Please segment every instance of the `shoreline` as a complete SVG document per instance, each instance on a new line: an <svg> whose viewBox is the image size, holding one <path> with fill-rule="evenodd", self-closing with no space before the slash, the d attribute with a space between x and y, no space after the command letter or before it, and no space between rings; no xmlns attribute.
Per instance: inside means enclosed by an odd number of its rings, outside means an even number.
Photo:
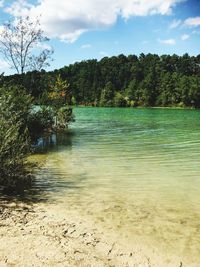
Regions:
<svg viewBox="0 0 200 267"><path fill-rule="evenodd" d="M29 205L21 203L13 203L11 204L4 204L0 209L0 235L1 239L0 246L0 266L4 267L54 266L60 266L105 267L103 266L112 267L166 267L197 266L197 265L189 263L178 257L169 255L162 255L159 250L148 246L148 244L143 245L134 240L133 244L129 244L117 235L107 231L81 215L71 211L64 213L55 205L48 204L33 204Z"/></svg>
<svg viewBox="0 0 200 267"><path fill-rule="evenodd" d="M169 109L174 110L172 109L177 110L200 110L200 108L190 107L185 107L169 106L164 106L166 107L158 106L148 106L144 107L146 106L129 107L119 107L115 106L111 107L100 106L84 105L75 105L77 106L72 106L73 110L75 108L107 108L105 109L109 108L124 109L166 109L171 110Z"/></svg>

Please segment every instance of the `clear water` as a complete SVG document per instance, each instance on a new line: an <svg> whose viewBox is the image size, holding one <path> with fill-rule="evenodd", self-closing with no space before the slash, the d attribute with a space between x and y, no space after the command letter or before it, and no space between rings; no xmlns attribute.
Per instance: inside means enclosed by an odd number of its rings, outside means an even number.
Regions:
<svg viewBox="0 0 200 267"><path fill-rule="evenodd" d="M200 122L200 110L146 109L93 108L92 108L75 108L76 122L71 125L68 136L58 136L58 144L49 148L47 153L37 157L44 160L44 164L38 175L37 186L45 190L50 200L58 201L64 207L78 210L82 215L89 216L96 222L107 228L117 232L128 240L144 240L153 246L160 246L164 251L173 252L177 255L188 257L200 265Z"/></svg>

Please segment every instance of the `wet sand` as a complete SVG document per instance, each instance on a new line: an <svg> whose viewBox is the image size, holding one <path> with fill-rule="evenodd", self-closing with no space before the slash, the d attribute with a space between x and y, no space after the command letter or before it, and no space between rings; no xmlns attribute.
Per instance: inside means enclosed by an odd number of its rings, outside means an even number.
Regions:
<svg viewBox="0 0 200 267"><path fill-rule="evenodd" d="M169 255L160 254L159 248L153 248L142 245L135 240L131 244L121 239L111 231L109 232L85 218L79 214L71 211L64 213L55 205L39 204L30 205L17 203L13 203L9 204L3 203L0 208L0 266L4 267L55 266L62 266L104 267L108 266L125 267L168 267L195 266L195 264L189 264L182 259Z"/></svg>

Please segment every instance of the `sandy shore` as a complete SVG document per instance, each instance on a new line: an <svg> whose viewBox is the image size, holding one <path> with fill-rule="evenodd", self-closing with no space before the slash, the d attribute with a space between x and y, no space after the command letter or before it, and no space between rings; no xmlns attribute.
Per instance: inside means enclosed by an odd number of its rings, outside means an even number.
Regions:
<svg viewBox="0 0 200 267"><path fill-rule="evenodd" d="M106 232L99 226L95 225L85 218L81 218L79 214L71 213L63 213L55 206L40 204L35 205L15 204L16 203L8 204L3 203L0 209L0 267L10 267L49 266L67 266L72 267L85 266L104 267L108 266L125 267L154 267L166 267L196 266L184 263L182 259L173 257L167 257L160 254L151 248L145 248L135 244L134 245L123 242L110 232Z"/></svg>

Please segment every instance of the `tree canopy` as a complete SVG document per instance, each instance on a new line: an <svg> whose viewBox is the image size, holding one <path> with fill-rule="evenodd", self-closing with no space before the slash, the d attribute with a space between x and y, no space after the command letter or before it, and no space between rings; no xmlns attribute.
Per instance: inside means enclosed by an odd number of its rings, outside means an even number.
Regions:
<svg viewBox="0 0 200 267"><path fill-rule="evenodd" d="M159 56L155 54L142 54L138 56L134 55L126 56L122 55L110 57L106 57L98 61L94 59L80 62L66 66L58 70L47 72L43 70L39 72L37 71L25 73L24 81L24 85L28 91L33 95L37 103L44 91L48 91L48 81L53 78L60 76L62 80L70 84L70 93L74 103L81 105L114 106L175 106L182 107L187 106L196 108L200 107L200 55L196 56L189 56L187 53L182 56L174 55L163 55ZM20 75L16 75L3 78L7 81L14 81L15 84L20 82Z"/></svg>

